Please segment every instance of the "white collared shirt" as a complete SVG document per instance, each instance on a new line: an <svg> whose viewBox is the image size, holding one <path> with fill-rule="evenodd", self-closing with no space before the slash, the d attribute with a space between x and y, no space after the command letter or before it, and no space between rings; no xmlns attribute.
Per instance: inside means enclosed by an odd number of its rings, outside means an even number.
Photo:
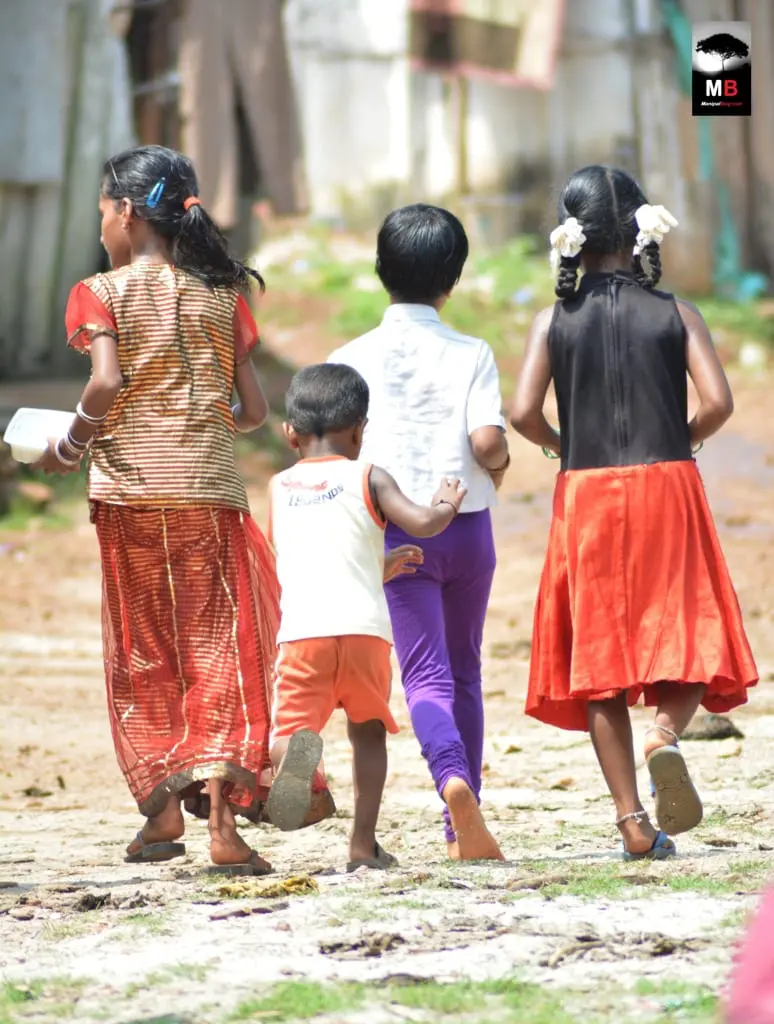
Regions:
<svg viewBox="0 0 774 1024"><path fill-rule="evenodd" d="M479 427L494 426L505 429L498 372L490 346L483 340L463 335L442 323L435 309L427 305L394 304L387 308L381 326L333 352L327 361L351 366L364 377L370 389L370 408L361 458L390 472L407 497L420 504L429 504L443 476L459 477L468 489L461 512L478 512L496 504L496 492L488 474L476 463L468 436Z"/></svg>

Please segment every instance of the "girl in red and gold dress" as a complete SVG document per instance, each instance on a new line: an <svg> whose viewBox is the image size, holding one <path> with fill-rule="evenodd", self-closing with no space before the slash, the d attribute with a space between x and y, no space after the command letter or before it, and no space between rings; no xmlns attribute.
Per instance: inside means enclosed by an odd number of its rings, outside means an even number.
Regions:
<svg viewBox="0 0 774 1024"><path fill-rule="evenodd" d="M627 857L665 858L676 851L669 834L685 832L700 822L703 809L677 741L701 703L712 712L724 712L744 703L758 675L692 450L723 426L733 410L731 394L704 320L694 306L656 288L661 274L659 243L676 222L663 207L650 207L638 184L624 171L594 165L578 171L569 180L560 199L561 226L551 235L559 301L535 318L512 411L512 425L529 440L561 456L548 551L537 602L526 713L564 729L588 730L614 803ZM641 698L656 711L644 744L659 830L652 826L638 796L629 706ZM547 422L542 407L552 379L557 393L560 434ZM691 376L701 402L694 418L688 421L687 376Z"/></svg>
<svg viewBox="0 0 774 1024"><path fill-rule="evenodd" d="M92 373L67 436L50 445L39 466L49 472L75 471L89 450L89 501L101 551L103 574L103 634L109 715L119 764L146 823L126 852L130 862L167 860L185 853L181 801L207 786L210 800L211 859L215 865L263 874L271 867L238 836L232 808L250 808L267 765L270 685L278 617L278 589L272 553L250 515L244 484L235 465L234 432L256 430L265 420L268 408L249 356L259 337L245 297L252 277L263 287L260 275L231 258L219 231L199 201L195 170L187 157L155 145L127 151L106 162L99 203L104 244L114 269L75 285L65 311L69 345L91 356ZM240 400L231 408L234 387Z"/></svg>

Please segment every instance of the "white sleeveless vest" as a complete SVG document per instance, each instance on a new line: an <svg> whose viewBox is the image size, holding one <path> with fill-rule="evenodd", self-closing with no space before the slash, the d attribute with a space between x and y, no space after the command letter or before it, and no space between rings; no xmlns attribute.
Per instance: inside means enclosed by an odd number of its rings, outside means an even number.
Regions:
<svg viewBox="0 0 774 1024"><path fill-rule="evenodd" d="M303 460L273 478L270 484L270 513L269 536L277 556L277 568L281 590L281 623L278 642L333 636L364 635L380 637L391 643L392 635L384 587L384 527L374 507L369 490L370 463L338 457Z"/></svg>

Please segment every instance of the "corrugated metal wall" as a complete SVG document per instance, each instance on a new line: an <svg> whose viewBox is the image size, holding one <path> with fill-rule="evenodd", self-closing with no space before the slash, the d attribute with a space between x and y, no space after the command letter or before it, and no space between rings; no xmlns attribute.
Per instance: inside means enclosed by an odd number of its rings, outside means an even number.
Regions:
<svg viewBox="0 0 774 1024"><path fill-rule="evenodd" d="M63 308L71 284L97 270L101 259L97 205L101 166L107 153L131 144L130 94L123 45L110 29L109 0L4 0L0 8L0 260L0 377L20 377L62 371L70 357L64 345Z"/></svg>

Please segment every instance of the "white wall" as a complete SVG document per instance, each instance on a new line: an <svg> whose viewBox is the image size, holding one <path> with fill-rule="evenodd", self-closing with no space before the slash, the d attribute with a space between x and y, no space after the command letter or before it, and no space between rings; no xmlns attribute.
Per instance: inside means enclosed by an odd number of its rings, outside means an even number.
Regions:
<svg viewBox="0 0 774 1024"><path fill-rule="evenodd" d="M400 182L415 200L440 198L458 189L459 127L456 89L440 75L412 72L407 62L408 0L287 0L287 30L299 95L313 211L320 216L335 216L341 211L343 194L353 199L378 187ZM632 58L626 44L628 0L567 0L565 23L554 89L549 92L508 88L480 78L469 82L467 126L468 182L473 191L502 192L518 167L546 170L545 188L559 186L563 177L579 163L616 159L616 146L634 136ZM639 29L654 0L635 0L634 9Z"/></svg>
<svg viewBox="0 0 774 1024"><path fill-rule="evenodd" d="M355 199L380 186L409 181L409 119L407 43L407 0L288 0L285 15L289 48L296 81L305 146L307 171L313 212L320 217L334 217L340 212L344 196Z"/></svg>

